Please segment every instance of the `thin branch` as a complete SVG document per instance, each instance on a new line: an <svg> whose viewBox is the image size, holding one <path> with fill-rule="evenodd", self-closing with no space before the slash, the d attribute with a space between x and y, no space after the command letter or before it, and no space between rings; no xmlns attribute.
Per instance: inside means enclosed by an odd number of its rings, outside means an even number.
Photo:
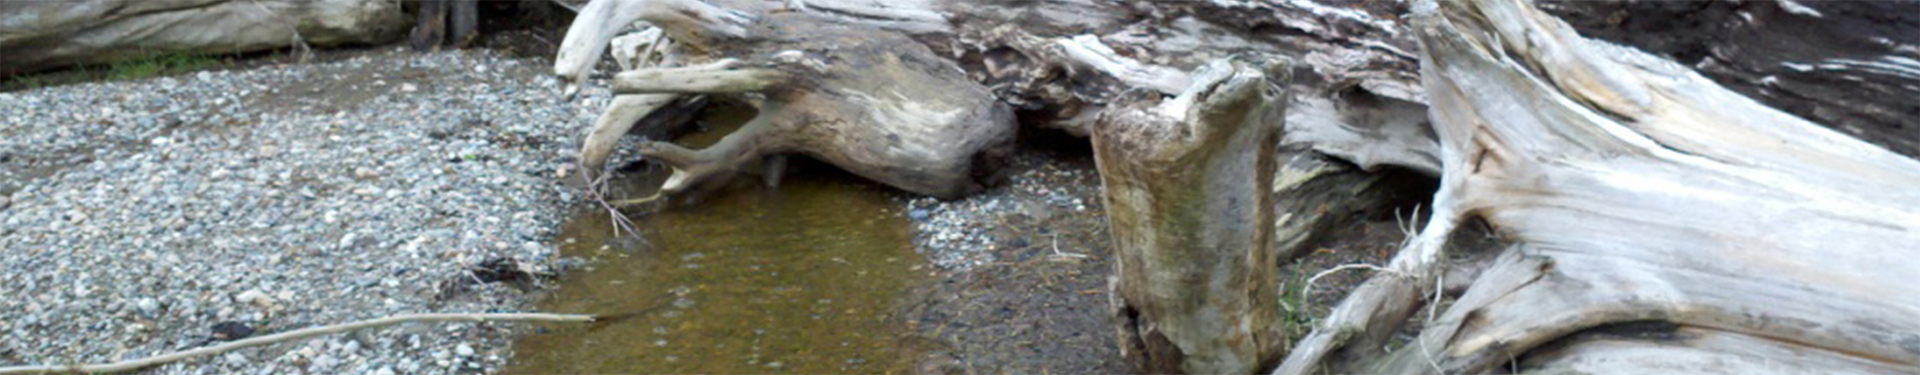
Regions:
<svg viewBox="0 0 1920 375"><path fill-rule="evenodd" d="M1386 273L1393 273L1395 272L1376 265L1362 263L1340 265L1321 271L1310 277L1302 287L1302 299L1307 302L1305 307L1310 309L1312 306L1312 289L1314 285L1320 278L1340 271L1354 269L1363 269ZM1312 313L1309 309L1308 313Z"/></svg>
<svg viewBox="0 0 1920 375"><path fill-rule="evenodd" d="M596 173L586 168L583 163L581 167L584 171L581 176L587 180L586 192L590 200L606 211L610 218L614 237L620 237L623 230L630 236L644 244L644 238L640 236L631 219L624 215L619 209L621 205L616 202L609 202L606 198L610 184L611 172L602 172ZM598 173L598 177L588 177Z"/></svg>
<svg viewBox="0 0 1920 375"><path fill-rule="evenodd" d="M610 202L613 206L620 207L625 207L641 205L653 203L658 201L663 198L663 193L656 192L655 194L645 197L619 200Z"/></svg>
<svg viewBox="0 0 1920 375"><path fill-rule="evenodd" d="M429 313L425 314L404 314L375 319L325 326L309 328L263 336L132 360L105 364L57 365L40 365L0 367L0 375L60 372L98 373L126 372L192 358L223 353L245 348L303 339L312 337L410 322L461 321L544 321L567 322L591 322L596 319L591 315L532 313Z"/></svg>

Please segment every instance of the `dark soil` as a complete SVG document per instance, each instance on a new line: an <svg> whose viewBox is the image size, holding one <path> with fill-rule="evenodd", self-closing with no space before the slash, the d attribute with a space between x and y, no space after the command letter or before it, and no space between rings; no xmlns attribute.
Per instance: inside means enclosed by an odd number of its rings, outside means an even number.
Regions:
<svg viewBox="0 0 1920 375"><path fill-rule="evenodd" d="M1046 213L990 212L981 214L997 216L998 225L988 232L993 237L995 261L965 270L933 272L938 281L917 288L908 302L906 316L913 331L943 347L921 361L920 372L958 374L1136 373L1119 355L1108 315L1107 279L1112 271L1109 254L1110 241L1104 214L1094 202L1100 202L1099 184L1091 155L1044 150L1027 152L1013 174L1038 174L1046 186L1062 190L1089 203L1086 211L1047 205ZM1044 172L1055 169L1079 172L1068 176ZM1003 186L983 194L1008 194L1009 187Z"/></svg>

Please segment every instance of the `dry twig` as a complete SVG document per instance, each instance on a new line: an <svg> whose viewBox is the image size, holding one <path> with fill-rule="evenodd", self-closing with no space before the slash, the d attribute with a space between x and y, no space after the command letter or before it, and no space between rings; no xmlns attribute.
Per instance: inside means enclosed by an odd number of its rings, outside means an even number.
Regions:
<svg viewBox="0 0 1920 375"><path fill-rule="evenodd" d="M568 322L591 322L596 319L591 315L531 313L428 313L424 314L405 314L333 325L309 328L234 341L218 345L203 347L114 363L65 365L37 365L0 367L0 375L19 374L35 374L59 372L90 373L110 373L131 371L196 357L218 354L240 349L308 338L318 336L410 322L459 321L545 321Z"/></svg>

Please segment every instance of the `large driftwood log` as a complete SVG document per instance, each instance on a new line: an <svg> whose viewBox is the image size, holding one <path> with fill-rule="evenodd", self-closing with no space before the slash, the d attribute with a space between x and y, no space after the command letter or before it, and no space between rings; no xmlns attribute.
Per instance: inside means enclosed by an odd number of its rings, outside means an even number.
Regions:
<svg viewBox="0 0 1920 375"><path fill-rule="evenodd" d="M1102 176L1115 245L1116 270L1111 293L1123 353L1151 372L1251 373L1278 359L1288 340L1281 326L1273 232L1276 219L1271 195L1280 156L1278 148L1291 64L1283 60L1251 61L1230 58L1203 67L1185 91L1167 100L1149 99L1108 110L1093 132L1094 153ZM1159 93L1142 93L1156 99Z"/></svg>
<svg viewBox="0 0 1920 375"><path fill-rule="evenodd" d="M1920 3L1909 1L1805 1L1701 2L1669 1L1556 1L1543 2L1542 9L1565 19L1578 30L1592 37L1638 47L1695 68L1721 85L1767 104L1908 156L1920 157L1920 101L1920 48Z"/></svg>
<svg viewBox="0 0 1920 375"><path fill-rule="evenodd" d="M635 20L643 20L662 28L672 39L700 55L692 57L698 64L682 67L653 67L622 72L613 79L617 97L583 149L583 161L589 172L598 172L614 135L675 95L759 93L766 96L758 116L710 148L695 151L661 141L642 145L641 155L672 167L674 172L660 190L666 197L721 181L767 157L795 152L813 157L867 178L916 193L951 198L981 189L997 177L995 169L1010 148L1014 131L1013 114L982 87L965 77L951 60L937 57L923 45L897 33L859 24L839 22L801 12L775 12L756 16L694 0L596 0L584 8L569 32L556 63L556 74L577 79L586 74L616 33Z"/></svg>
<svg viewBox="0 0 1920 375"><path fill-rule="evenodd" d="M1357 8L1320 5L1310 1L1262 2L1220 1L1113 3L1073 0L1004 3L925 0L880 3L814 0L782 17L823 19L910 34L1022 112L1025 120L1083 133L1107 107L1125 108L1127 88L1169 90L1185 70L1230 51L1300 56L1282 144L1345 160L1367 170L1399 167L1441 177L1431 220L1394 260L1294 347L1279 373L1340 372L1637 371L1661 367L1732 373L1756 370L1726 361L1791 360L1796 364L1758 369L1790 373L1795 368L1864 372L1911 372L1915 367L1916 291L1897 285L1898 271L1914 267L1915 194L1901 189L1919 180L1915 163L1740 97L1680 67L1626 49L1584 41L1558 21L1512 1L1451 2L1419 12L1423 27L1407 30L1392 2L1369 2ZM765 30L727 20L743 15L699 2L671 1L650 19L710 57L736 57L745 62L730 69L794 70L739 42L803 29ZM1467 267L1477 272L1442 272L1454 230L1470 219L1481 220L1515 245ZM624 91L675 95L691 91L780 90L787 82L688 86L629 73ZM1423 303L1455 285L1470 285L1410 343L1396 343L1392 335ZM1278 192L1302 197L1351 174L1276 174ZM1333 217L1276 223L1272 241L1298 246ZM1127 344L1148 347L1138 328L1163 322L1133 319ZM1899 78L1903 64L1878 64L1878 75ZM1281 218L1318 204L1287 201ZM722 0L731 8L767 13L745 1ZM1907 43L1893 39L1888 56L1900 58ZM755 77L765 71L707 72ZM1801 105L1775 104L1805 114Z"/></svg>
<svg viewBox="0 0 1920 375"><path fill-rule="evenodd" d="M107 62L156 53L239 53L305 44L324 45L385 42L397 38L404 29L404 21L397 2L378 0L89 0L81 1L0 1L0 60L0 76L79 64Z"/></svg>
<svg viewBox="0 0 1920 375"><path fill-rule="evenodd" d="M1277 374L1304 374L1316 368L1334 372L1380 373L1526 371L1745 373L1790 373L1811 368L1824 372L1893 373L1920 370L1920 292L1904 279L1920 263L1920 192L1920 163L1741 97L1682 66L1640 52L1580 38L1566 24L1515 0L1477 0L1429 4L1418 11L1424 81L1440 146L1441 183L1430 222L1384 271L1354 292L1289 355ZM1469 216L1483 220L1513 243L1415 341L1389 353L1379 338L1399 327L1421 301L1430 299L1448 234ZM1781 359L1768 353L1805 353L1780 366L1753 365ZM1603 334L1624 329L1636 335Z"/></svg>

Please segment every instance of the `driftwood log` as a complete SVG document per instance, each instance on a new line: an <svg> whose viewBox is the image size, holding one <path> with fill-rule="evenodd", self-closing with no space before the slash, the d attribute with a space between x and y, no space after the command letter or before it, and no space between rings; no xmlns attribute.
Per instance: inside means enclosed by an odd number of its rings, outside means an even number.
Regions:
<svg viewBox="0 0 1920 375"><path fill-rule="evenodd" d="M696 94L769 92L762 116L795 111L803 91L831 115L856 120L826 88L841 84L811 66L786 60L766 40L841 47L842 59L882 51L958 66L970 93L978 85L1029 123L1095 137L1108 192L1209 193L1169 188L1197 180L1140 181L1124 172L1141 160L1122 159L1102 137L1173 125L1202 127L1204 116L1150 117L1154 97L1140 91L1213 98L1212 74L1184 73L1231 54L1251 53L1295 59L1277 145L1230 145L1194 156L1273 147L1277 172L1200 197L1111 196L1118 253L1143 255L1122 263L1115 301L1123 347L1151 371L1304 373L1657 372L1815 372L1908 373L1920 368L1919 292L1898 279L1916 264L1920 164L1803 119L1836 119L1837 128L1900 150L1902 124L1887 125L1911 102L1879 98L1853 112L1810 87L1838 82L1806 78L1828 69L1876 79L1880 91L1903 91L1912 45L1904 36L1852 38L1885 50L1871 58L1794 56L1799 75L1753 76L1766 105L1728 90L1715 67L1742 66L1755 49L1717 51L1704 69L1723 84L1646 53L1581 38L1565 23L1516 0L1384 2L1342 6L1306 1L1099 2L1087 0L1020 2L810 0L792 10L772 1L628 1L594 27L575 26L555 72L579 78L624 21L644 18L689 51L678 63L614 77L628 111L604 117L582 160L599 163L592 150L657 108ZM1357 211L1384 203L1362 192L1387 168L1409 171L1439 180L1427 221L1398 254L1274 363L1256 317L1242 327L1209 326L1232 314L1257 314L1262 305L1257 278ZM797 148L718 147L700 152L735 157L733 167L779 151L809 154L913 192L941 191L885 178L864 159L821 157L864 142L825 142ZM1185 226L1166 224L1190 203L1220 200L1268 201ZM1794 24L1777 17L1853 16L1823 3L1762 3L1779 9L1749 18ZM1461 261L1460 231L1485 227L1509 244ZM883 33L882 41L803 32L820 24ZM1268 236L1180 237L1127 230L1259 232L1271 226ZM1254 293L1177 308L1146 307L1155 301L1203 300L1221 289ZM1176 275L1198 264L1222 271L1193 279L1152 280L1151 274ZM1394 339L1410 319L1423 320L1413 341ZM1246 159L1194 157L1188 172L1207 171L1206 163ZM1206 343L1207 339L1242 336L1255 342ZM770 126L764 134L794 136L795 129ZM925 46L898 50L867 47L895 43ZM583 29L606 34L576 42ZM1244 186L1269 193L1241 197Z"/></svg>
<svg viewBox="0 0 1920 375"><path fill-rule="evenodd" d="M1278 360L1289 340L1282 328L1274 237L1276 218L1272 189L1281 156L1278 149L1291 69L1289 61L1245 58L1219 60L1199 70L1190 85L1177 96L1160 101L1158 92L1140 92L1148 98L1109 109L1093 131L1094 152L1105 189L1116 262L1111 297L1123 353L1138 360L1148 371L1206 374L1251 373Z"/></svg>
<svg viewBox="0 0 1920 375"><path fill-rule="evenodd" d="M1912 1L1757 1L1753 2L1577 1L1542 1L1541 9L1561 17L1589 37L1635 46L1693 68L1723 86L1775 108L1789 112L1908 156L1920 156L1920 109L1920 71L1920 4Z"/></svg>
<svg viewBox="0 0 1920 375"><path fill-rule="evenodd" d="M692 0L596 0L583 8L562 45L555 73L581 81L617 34L633 21L647 21L690 52L686 66L642 68L621 72L612 81L618 95L583 147L583 163L589 173L598 173L614 140L636 121L678 96L755 93L765 96L757 116L713 146L697 151L664 142L646 142L639 153L674 169L660 191L665 198L722 181L773 156L793 153L813 157L873 180L916 193L951 198L979 190L998 178L995 168L1010 150L1014 134L1013 113L982 86L968 79L951 60L938 57L921 44L898 33L863 24L838 22L801 12L747 12Z"/></svg>
<svg viewBox="0 0 1920 375"><path fill-rule="evenodd" d="M80 0L72 1L0 1L0 60L0 75L10 75L79 64L102 63L160 53L217 54L248 52L293 46L383 43L398 38L405 28L399 2L380 0Z"/></svg>
<svg viewBox="0 0 1920 375"><path fill-rule="evenodd" d="M1314 371L1382 373L1582 372L1795 373L1809 372L1904 373L1920 369L1920 290L1903 281L1908 271L1920 266L1920 194L1909 188L1920 181L1920 163L1766 106L1721 87L1687 68L1638 51L1583 39L1563 22L1516 0L1477 0L1428 4L1415 11L1430 113L1440 146L1441 183L1429 222L1383 272L1359 288L1291 352L1276 374L1302 374ZM1431 303L1449 235L1469 218L1483 220L1512 244L1412 342L1387 352L1378 338L1402 325L1419 303Z"/></svg>

